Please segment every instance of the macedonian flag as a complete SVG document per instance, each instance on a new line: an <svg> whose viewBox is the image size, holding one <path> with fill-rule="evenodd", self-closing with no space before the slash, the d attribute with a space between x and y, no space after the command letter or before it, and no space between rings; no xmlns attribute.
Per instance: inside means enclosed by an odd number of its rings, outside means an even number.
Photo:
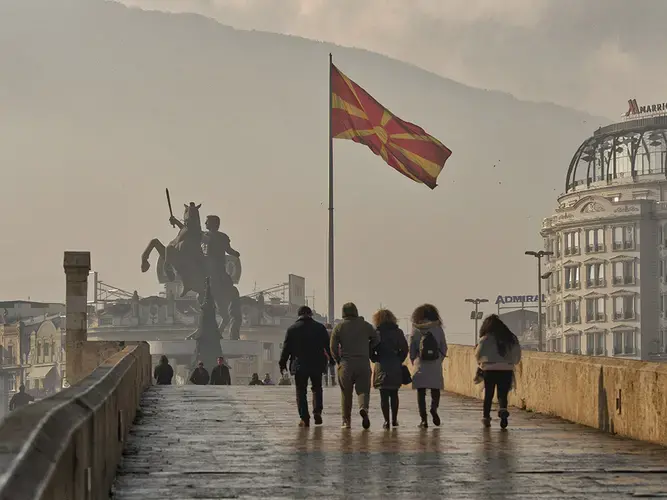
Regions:
<svg viewBox="0 0 667 500"><path fill-rule="evenodd" d="M367 146L377 155L381 156L391 167L415 181L426 185L432 189L436 188L436 180L451 152L448 148L421 128L396 116L380 104L362 88L347 77L332 64L331 73L332 106L331 113L331 133L333 138L348 139Z"/></svg>

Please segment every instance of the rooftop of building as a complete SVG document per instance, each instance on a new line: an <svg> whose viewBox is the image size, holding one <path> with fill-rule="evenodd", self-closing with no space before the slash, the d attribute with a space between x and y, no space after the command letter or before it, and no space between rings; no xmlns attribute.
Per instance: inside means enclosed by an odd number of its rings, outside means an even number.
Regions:
<svg viewBox="0 0 667 500"><path fill-rule="evenodd" d="M7 300L5 301L0 301L0 308L12 308L17 305L26 304L32 307L37 308L47 308L55 305L64 307L64 303L52 302L43 302L27 300Z"/></svg>
<svg viewBox="0 0 667 500"><path fill-rule="evenodd" d="M600 128L590 137L584 141L576 151L569 165L566 176L565 195L607 185L612 185L638 181L642 176L646 180L664 181L667 170L667 107L661 107L658 112L648 111L645 117L640 112L634 113L629 112L625 120Z"/></svg>

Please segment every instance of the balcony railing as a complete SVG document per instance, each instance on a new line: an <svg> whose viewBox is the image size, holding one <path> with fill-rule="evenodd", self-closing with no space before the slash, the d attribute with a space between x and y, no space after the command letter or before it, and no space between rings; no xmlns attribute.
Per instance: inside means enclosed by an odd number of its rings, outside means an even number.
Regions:
<svg viewBox="0 0 667 500"><path fill-rule="evenodd" d="M9 367L16 366L18 365L18 361L15 357L5 356L0 356L0 361L1 365L0 367Z"/></svg>
<svg viewBox="0 0 667 500"><path fill-rule="evenodd" d="M614 315L614 319L619 320L627 319L626 320L634 319L635 316L633 311L627 311L625 312L615 312Z"/></svg>

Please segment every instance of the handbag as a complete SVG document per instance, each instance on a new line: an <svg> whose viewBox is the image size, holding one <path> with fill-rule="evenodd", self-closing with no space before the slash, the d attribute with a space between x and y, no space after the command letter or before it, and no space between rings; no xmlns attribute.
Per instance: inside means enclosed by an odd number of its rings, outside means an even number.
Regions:
<svg viewBox="0 0 667 500"><path fill-rule="evenodd" d="M401 365L402 384L405 385L410 384L412 381L412 377L409 368L405 365Z"/></svg>
<svg viewBox="0 0 667 500"><path fill-rule="evenodd" d="M480 368L478 367L473 381L475 384L479 384L483 382L484 380L484 371Z"/></svg>

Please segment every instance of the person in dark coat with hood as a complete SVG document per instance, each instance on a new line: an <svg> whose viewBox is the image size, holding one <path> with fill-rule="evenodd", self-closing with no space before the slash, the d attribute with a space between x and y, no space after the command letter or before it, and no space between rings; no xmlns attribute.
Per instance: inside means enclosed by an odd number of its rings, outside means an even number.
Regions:
<svg viewBox="0 0 667 500"><path fill-rule="evenodd" d="M168 358L164 355L162 355L159 364L155 367L154 372L154 376L157 385L171 385L173 376L174 374L173 369L169 363Z"/></svg>
<svg viewBox="0 0 667 500"><path fill-rule="evenodd" d="M374 361L373 382L373 387L380 390L381 407L384 418L384 429L390 429L390 409L392 427L398 426L397 416L399 405L398 391L402 385L403 371L403 364L409 352L408 344L403 331L398 327L396 317L390 310L380 309L373 316L373 322L378 332L381 342L376 346L372 355L372 361Z"/></svg>
<svg viewBox="0 0 667 500"><path fill-rule="evenodd" d="M370 426L369 411L371 380L370 356L379 342L379 336L374 327L359 315L357 307L354 303L345 303L342 309L343 321L334 328L331 336L330 349L338 364L338 379L341 392L341 405L343 420L342 429L351 429L351 414L353 402L353 392L357 393L359 408L359 414L362 419L362 427L367 430Z"/></svg>

